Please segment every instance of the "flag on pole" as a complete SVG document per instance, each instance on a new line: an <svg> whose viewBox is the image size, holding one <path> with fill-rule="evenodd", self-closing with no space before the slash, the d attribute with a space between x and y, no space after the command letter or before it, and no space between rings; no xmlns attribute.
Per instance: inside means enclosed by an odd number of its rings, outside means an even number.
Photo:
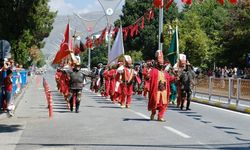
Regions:
<svg viewBox="0 0 250 150"><path fill-rule="evenodd" d="M108 64L113 63L111 62L116 62L118 57L119 57L124 54L123 36L122 32L122 28L121 26L118 32L115 40L111 50L108 55Z"/></svg>
<svg viewBox="0 0 250 150"><path fill-rule="evenodd" d="M177 61L179 53L179 48L178 33L178 29L176 26L176 29L172 37L171 44L170 42L170 47L169 47L167 56L172 66L174 66L174 65Z"/></svg>
<svg viewBox="0 0 250 150"><path fill-rule="evenodd" d="M64 39L60 45L60 48L55 57L52 63L53 64L59 64L63 58L64 58L69 55L69 49L72 48L72 40L70 39L69 26L69 22L66 27L66 29L64 35Z"/></svg>

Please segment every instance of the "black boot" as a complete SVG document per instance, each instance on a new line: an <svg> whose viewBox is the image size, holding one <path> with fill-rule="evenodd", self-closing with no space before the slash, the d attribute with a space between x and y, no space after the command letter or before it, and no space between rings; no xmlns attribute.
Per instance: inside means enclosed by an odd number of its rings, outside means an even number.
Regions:
<svg viewBox="0 0 250 150"><path fill-rule="evenodd" d="M73 109L73 99L71 97L70 102L70 110L72 113Z"/></svg>
<svg viewBox="0 0 250 150"><path fill-rule="evenodd" d="M78 113L79 113L79 110L80 102L76 102L76 107L75 112Z"/></svg>

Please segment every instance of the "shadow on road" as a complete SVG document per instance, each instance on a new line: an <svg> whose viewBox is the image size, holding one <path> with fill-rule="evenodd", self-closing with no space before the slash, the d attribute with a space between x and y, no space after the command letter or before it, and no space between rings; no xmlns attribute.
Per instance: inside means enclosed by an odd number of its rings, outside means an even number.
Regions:
<svg viewBox="0 0 250 150"><path fill-rule="evenodd" d="M0 133L12 132L16 132L20 130L22 130L24 129L21 129L21 125L8 125L0 124Z"/></svg>
<svg viewBox="0 0 250 150"><path fill-rule="evenodd" d="M123 121L150 121L150 119L138 118L124 118Z"/></svg>
<svg viewBox="0 0 250 150"><path fill-rule="evenodd" d="M250 143L243 143L221 144L208 144L204 145L196 144L186 144L180 145L176 144L162 145L155 145L137 144L100 144L96 143L92 144L78 144L74 143L70 144L54 144L30 143L20 143L17 145L22 146L28 145L28 146L32 145L48 147L54 148L65 147L72 147L72 146L76 148L79 147L92 147L99 148L103 147L115 149L124 148L132 149L141 148L148 148L153 149L153 148L178 149L209 149L214 148L212 149L227 150L249 150L250 146L249 145Z"/></svg>

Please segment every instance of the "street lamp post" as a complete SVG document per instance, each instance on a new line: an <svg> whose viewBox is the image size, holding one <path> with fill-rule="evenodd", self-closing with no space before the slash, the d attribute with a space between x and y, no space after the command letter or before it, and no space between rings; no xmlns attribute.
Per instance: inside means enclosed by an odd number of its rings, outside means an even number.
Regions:
<svg viewBox="0 0 250 150"><path fill-rule="evenodd" d="M76 16L83 21L83 23L87 30L88 35L87 36L89 39L91 34L90 33L90 32L94 32L93 31L97 23L103 16L97 19L91 20L86 19L82 18L79 14L74 13L75 15ZM91 67L91 49L92 48L88 47L88 68L90 71ZM90 29L88 28L92 28L92 31L90 31ZM89 24L89 25L87 24L88 22Z"/></svg>
<svg viewBox="0 0 250 150"><path fill-rule="evenodd" d="M163 8L160 8L159 11L159 27L158 42L158 50L163 50L163 43L161 43L161 35L163 31ZM162 3L164 3L164 0L162 0Z"/></svg>
<svg viewBox="0 0 250 150"><path fill-rule="evenodd" d="M111 29L110 17L112 17L117 8L121 3L123 0L113 0L113 2L109 0L105 0L108 1L110 4L116 1L118 1L113 9L111 8L106 8L106 10L102 2L100 1L102 0L98 0L98 1L100 4L103 10L106 17L107 23L107 28L109 29L108 32L108 53L110 52L111 48L111 37L110 33L111 35L110 30L111 32L110 28Z"/></svg>

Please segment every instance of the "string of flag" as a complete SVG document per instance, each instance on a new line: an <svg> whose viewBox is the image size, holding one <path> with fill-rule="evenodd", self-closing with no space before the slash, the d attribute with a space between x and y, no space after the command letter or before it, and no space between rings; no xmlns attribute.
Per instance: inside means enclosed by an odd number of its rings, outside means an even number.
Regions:
<svg viewBox="0 0 250 150"><path fill-rule="evenodd" d="M149 22L153 20L154 18L154 9L157 8L162 8L164 7L167 12L172 4L173 4L174 0L163 0L165 1L159 0L153 0L153 6L155 7L150 8L145 12L143 16L142 16L129 26L123 27L123 39L126 40L129 35L132 38L139 35L139 30L143 30L145 26L145 19ZM94 40L93 40L88 37L86 41L85 46L87 48L92 48L94 44L95 45L97 46L102 44L104 41L106 34L107 29L110 34L111 28L110 26L108 30L107 26L105 29L104 28L100 37ZM119 29L118 27L114 27L114 28L111 33L113 38L115 36ZM183 3L187 5L192 5L192 0L182 0L182 4ZM237 4L237 0L228 0L230 3L234 5ZM226 0L216 0L222 5L224 5L225 1Z"/></svg>

